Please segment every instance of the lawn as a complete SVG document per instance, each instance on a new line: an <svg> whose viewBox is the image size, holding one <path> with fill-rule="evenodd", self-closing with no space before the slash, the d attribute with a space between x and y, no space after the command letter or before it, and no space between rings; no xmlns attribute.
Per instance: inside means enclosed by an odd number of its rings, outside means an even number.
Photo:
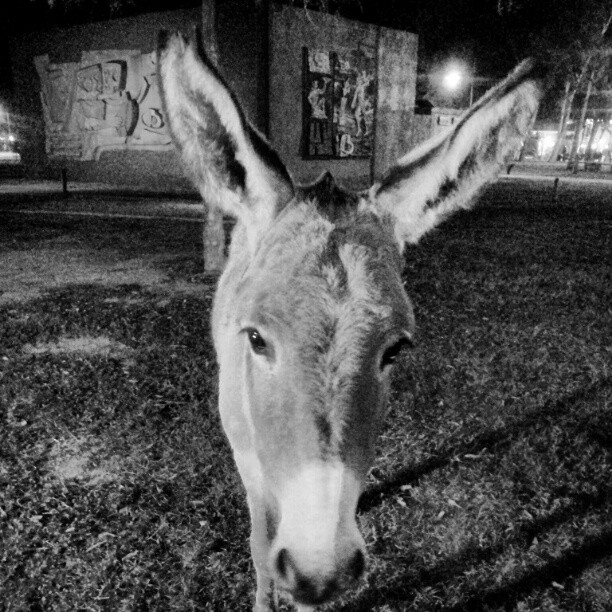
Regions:
<svg viewBox="0 0 612 612"><path fill-rule="evenodd" d="M475 211L460 214L406 253L405 284L415 306L418 327L417 348L402 359L395 377L391 410L357 517L370 552L368 573L360 589L324 609L332 611L612 611L612 278L612 185L562 183L555 203L550 183L513 179L489 188ZM248 518L245 497L216 413L216 367L208 323L214 286L201 272L199 225L178 220L128 220L16 214L0 212L0 611L248 611L255 583L248 548Z"/></svg>

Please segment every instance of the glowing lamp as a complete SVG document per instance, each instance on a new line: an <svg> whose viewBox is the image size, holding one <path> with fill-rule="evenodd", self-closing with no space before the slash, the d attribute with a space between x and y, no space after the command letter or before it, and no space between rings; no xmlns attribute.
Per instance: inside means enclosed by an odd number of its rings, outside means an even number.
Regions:
<svg viewBox="0 0 612 612"><path fill-rule="evenodd" d="M450 68L445 74L443 78L443 83L446 88L453 91L459 88L463 80L463 74L459 69L455 68Z"/></svg>

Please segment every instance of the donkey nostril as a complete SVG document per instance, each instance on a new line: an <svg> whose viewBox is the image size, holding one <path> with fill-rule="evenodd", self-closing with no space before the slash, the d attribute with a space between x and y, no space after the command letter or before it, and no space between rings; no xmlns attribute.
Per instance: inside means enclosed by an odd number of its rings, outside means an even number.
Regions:
<svg viewBox="0 0 612 612"><path fill-rule="evenodd" d="M277 576L281 581L282 586L291 592L296 602L310 606L320 604L326 602L339 589L336 580L325 577L304 575L299 570L292 555L287 549L283 548L277 553L274 564L274 568L277 572Z"/></svg>
<svg viewBox="0 0 612 612"><path fill-rule="evenodd" d="M357 550L350 562L348 568L350 574L354 580L358 580L364 572L365 568L365 555L361 550Z"/></svg>
<svg viewBox="0 0 612 612"><path fill-rule="evenodd" d="M291 561L289 553L287 549L283 548L278 553L276 560L276 569L280 577L285 580L288 580L293 573L291 570Z"/></svg>

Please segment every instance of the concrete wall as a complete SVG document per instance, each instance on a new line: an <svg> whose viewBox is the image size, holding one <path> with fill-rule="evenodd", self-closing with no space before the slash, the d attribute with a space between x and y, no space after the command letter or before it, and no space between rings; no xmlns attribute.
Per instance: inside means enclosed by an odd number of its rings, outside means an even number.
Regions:
<svg viewBox="0 0 612 612"><path fill-rule="evenodd" d="M373 169L374 179L378 179L400 157L413 147L412 133L413 131L418 49L418 37L412 33L381 28L379 37L378 58L378 77L379 81L374 164Z"/></svg>
<svg viewBox="0 0 612 612"><path fill-rule="evenodd" d="M103 152L98 160L57 159L49 158L45 152L45 126L40 95L41 81L34 64L34 57L48 55L50 62L60 64L81 61L83 52L110 50L138 50L145 54L155 50L158 33L162 29L179 30L189 37L201 21L201 8L146 14L136 17L88 24L62 29L28 33L16 36L10 42L11 56L15 85L15 105L24 122L22 133L22 157L28 174L58 178L62 167L68 168L69 179L120 183L160 189L174 188L191 188L174 151L120 150ZM267 15L263 9L244 11L240 0L224 0L220 5L218 20L221 69L241 100L249 117L261 129L266 129L267 79L266 55Z"/></svg>
<svg viewBox="0 0 612 612"><path fill-rule="evenodd" d="M240 101L249 119L264 133L268 134L268 15L265 1L259 9L253 1L247 3L242 0L223 0L218 2L217 15L218 40L221 70Z"/></svg>
<svg viewBox="0 0 612 612"><path fill-rule="evenodd" d="M55 160L48 158L45 152L45 133L40 93L41 83L34 64L34 57L48 55L52 63L80 62L83 51L115 49L138 49L145 53L154 51L159 30L164 28L176 29L188 34L199 20L200 10L181 10L165 13L154 13L133 18L88 24L62 29L27 33L16 37L11 42L12 61L15 84L15 95L18 112L28 120L28 129L23 135L24 140L22 152L23 161L30 172L46 176L57 176L61 167L67 167L70 179L79 180L111 181L134 184L145 182L149 185L164 184L169 180L181 181L183 174L173 151L157 152L137 152L125 151L104 153L99 161Z"/></svg>
<svg viewBox="0 0 612 612"><path fill-rule="evenodd" d="M342 20L325 14L282 6L271 6L270 47L270 140L293 175L299 181L315 180L324 170L329 170L339 182L345 182L357 177L362 180L370 175L371 162L367 159L335 159L325 160L315 159L305 160L302 156L302 116L303 94L302 87L303 47L329 50L352 49L361 43L376 48L377 30L375 26Z"/></svg>
<svg viewBox="0 0 612 612"><path fill-rule="evenodd" d="M416 84L417 36L410 33L391 30L302 9L273 5L271 9L270 42L270 139L297 181L309 181L315 179L325 170L329 170L339 182L349 187L362 188L370 183L372 175L377 176L407 150L413 114ZM303 78L303 48L328 50L333 52L353 50L362 46L378 49L378 87L375 117L376 134L373 159L346 158L340 159L305 159L302 146Z"/></svg>

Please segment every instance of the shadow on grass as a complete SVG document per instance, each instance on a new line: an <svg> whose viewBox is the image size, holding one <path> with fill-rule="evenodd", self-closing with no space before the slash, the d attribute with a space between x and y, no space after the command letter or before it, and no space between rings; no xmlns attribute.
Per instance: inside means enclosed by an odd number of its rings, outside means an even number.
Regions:
<svg viewBox="0 0 612 612"><path fill-rule="evenodd" d="M460 612L465 611L476 612L488 610L495 606L504 606L504 609L513 609L520 599L535 589L550 586L552 580L559 582L578 574L599 561L611 555L612 549L612 529L607 529L584 539L581 545L550 561L541 567L533 569L524 575L497 588L471 596L458 604L450 607L440 608L445 612Z"/></svg>
<svg viewBox="0 0 612 612"><path fill-rule="evenodd" d="M374 606L395 601L404 601L410 598L415 590L434 586L461 574L464 570L482 563L490 562L510 546L527 549L536 537L540 536L577 516L609 506L612 502L612 485L592 494L580 494L571 496L567 504L546 515L522 523L511 538L490 547L468 546L456 554L448 557L433 567L417 571L409 571L393 580L389 584L378 586L365 592L346 606L341 608L339 612L367 612ZM552 580L559 582L582 571L603 558L612 554L612 530L607 529L594 536L589 536L577 547L539 567L532 569L520 577L497 588L474 595L468 594L464 601L454 606L439 608L451 612L484 610L490 607L503 605L506 609L512 609L521 597L538 587L549 586Z"/></svg>
<svg viewBox="0 0 612 612"><path fill-rule="evenodd" d="M396 494L402 486L413 484L425 475L450 464L455 457L467 454L477 454L479 450L492 447L501 448L508 445L523 432L531 428L557 424L557 419L572 412L578 402L594 400L603 390L612 388L612 377L603 377L585 388L580 388L556 400L549 400L540 407L531 411L521 418L504 427L491 431L484 432L463 443L452 445L443 452L418 465L406 467L388 476L384 482L368 488L361 496L358 507L358 512L365 512L379 505L387 498Z"/></svg>
<svg viewBox="0 0 612 612"><path fill-rule="evenodd" d="M612 501L612 484L591 493L582 492L567 496L566 503L548 514L519 523L512 535L486 548L474 544L466 546L457 553L428 568L407 570L387 583L370 588L348 604L340 608L341 612L367 612L377 605L409 600L417 590L441 584L482 563L491 563L511 546L527 551L535 539L577 517L598 510L609 511ZM399 471L382 484L365 492L360 502L360 511L372 508L397 492L402 485L415 481L433 471L450 464L454 457L486 447L499 449L509 445L524 431L532 428L543 429L558 424L562 418L581 421L575 424L581 429L585 418L576 409L579 403L597 401L612 385L612 378L605 377L588 386L577 390L558 399L550 401L504 428L482 434L465 443L450 447L447 451L420 465ZM538 567L527 568L521 575L489 590L463 593L464 599L457 604L435 607L448 612L475 611L500 608L513 609L520 599L535 589L549 586L553 580L559 582L578 574L602 559L612 555L612 529L605 527L597 534L586 537L571 549ZM607 410L601 417L607 420L610 414ZM602 442L595 436L590 436L595 443Z"/></svg>

